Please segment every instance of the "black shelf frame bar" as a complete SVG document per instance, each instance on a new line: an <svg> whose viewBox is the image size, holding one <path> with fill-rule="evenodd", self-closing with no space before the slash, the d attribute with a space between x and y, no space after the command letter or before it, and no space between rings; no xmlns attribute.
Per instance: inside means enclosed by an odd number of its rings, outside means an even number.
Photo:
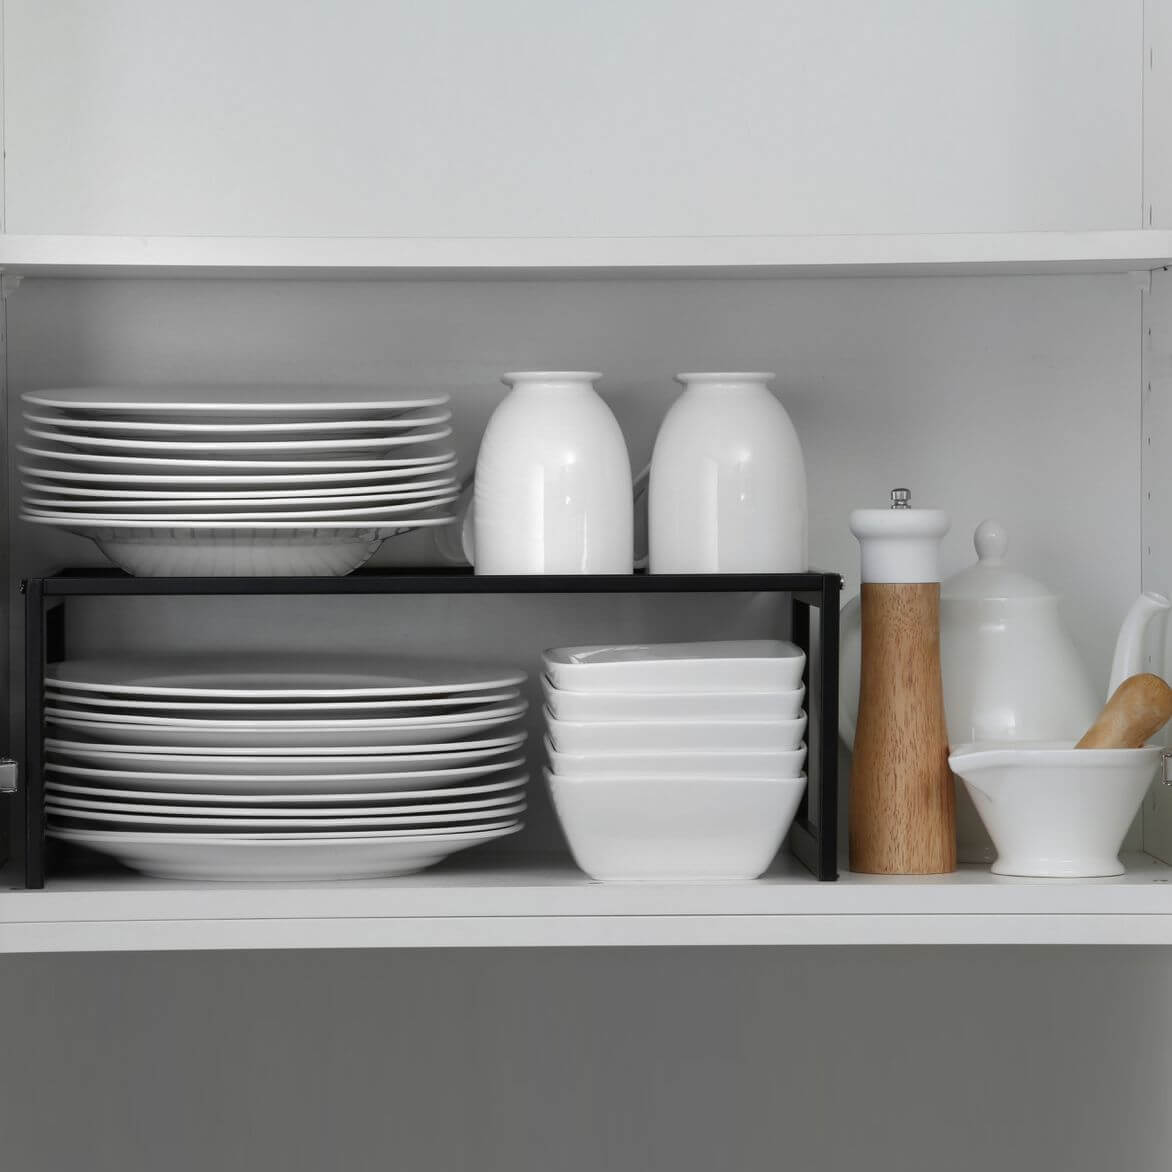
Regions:
<svg viewBox="0 0 1172 1172"><path fill-rule="evenodd" d="M790 595L791 639L807 652L805 678L810 726L807 734L809 783L789 836L790 850L819 881L837 879L838 770L837 759L839 611L842 582L838 574L813 571L799 574L477 575L465 568L395 572L361 570L343 577L133 577L114 569L78 569L21 581L25 604L25 759L22 773L24 882L28 889L45 887L44 742L44 686L47 664L65 659L66 602L74 597L312 595L386 594L501 594L774 593ZM812 642L811 610L818 610L816 656Z"/></svg>

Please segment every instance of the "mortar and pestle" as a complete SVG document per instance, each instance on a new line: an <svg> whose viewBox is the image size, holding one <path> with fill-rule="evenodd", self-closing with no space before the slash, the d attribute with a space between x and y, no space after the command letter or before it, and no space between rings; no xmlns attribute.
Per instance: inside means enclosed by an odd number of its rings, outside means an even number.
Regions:
<svg viewBox="0 0 1172 1172"><path fill-rule="evenodd" d="M974 745L960 747L949 756L949 767L961 778L999 853L991 871L1005 875L1049 877L1098 877L1124 874L1118 852L1161 761L1163 748L1146 744L1172 717L1172 688L1158 676L1145 673L1129 677L1119 685L1092 726L1076 744L1056 743L990 748Z"/></svg>

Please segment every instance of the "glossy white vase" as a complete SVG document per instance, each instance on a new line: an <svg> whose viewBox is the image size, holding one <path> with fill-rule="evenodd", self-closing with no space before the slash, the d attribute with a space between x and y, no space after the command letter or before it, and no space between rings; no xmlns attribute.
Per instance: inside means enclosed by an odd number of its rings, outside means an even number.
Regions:
<svg viewBox="0 0 1172 1172"><path fill-rule="evenodd" d="M599 374L587 372L524 372L507 374L503 381L513 388L488 421L477 463L474 499L475 521L475 568L477 574L604 574L633 572L633 511L630 461L618 420L592 387Z"/></svg>
<svg viewBox="0 0 1172 1172"><path fill-rule="evenodd" d="M653 451L649 496L649 569L655 573L715 573L804 572L808 567L808 527L806 478L801 446L789 416L767 386L773 375L766 373L695 373L676 376L685 390L663 419Z"/></svg>

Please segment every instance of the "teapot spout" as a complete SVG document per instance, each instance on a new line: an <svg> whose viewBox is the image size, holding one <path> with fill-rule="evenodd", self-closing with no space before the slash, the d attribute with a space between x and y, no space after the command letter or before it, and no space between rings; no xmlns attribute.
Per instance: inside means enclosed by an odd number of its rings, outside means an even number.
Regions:
<svg viewBox="0 0 1172 1172"><path fill-rule="evenodd" d="M1149 591L1140 595L1128 612L1120 629L1114 653L1108 691L1108 699L1125 679L1144 670L1143 661L1147 630L1150 622L1157 615L1168 611L1171 602L1164 595Z"/></svg>

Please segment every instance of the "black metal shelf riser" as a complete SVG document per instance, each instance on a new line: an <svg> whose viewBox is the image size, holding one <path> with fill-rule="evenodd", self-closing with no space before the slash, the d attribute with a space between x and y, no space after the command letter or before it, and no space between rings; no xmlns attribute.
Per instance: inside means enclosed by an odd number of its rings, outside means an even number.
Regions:
<svg viewBox="0 0 1172 1172"><path fill-rule="evenodd" d="M10 817L23 818L23 827L10 827L9 841L22 843L25 887L42 888L45 882L44 747L44 683L47 664L65 658L65 615L67 600L72 597L410 594L520 594L777 593L791 596L791 639L806 651L805 681L810 721L807 768L809 783L789 837L790 850L818 880L837 879L837 734L840 577L832 573L775 574L593 575L477 575L461 568L391 573L361 570L344 577L197 577L135 578L117 570L79 569L21 582L25 600L25 678L26 712L23 802L9 803ZM811 645L811 609L818 609L817 656Z"/></svg>

